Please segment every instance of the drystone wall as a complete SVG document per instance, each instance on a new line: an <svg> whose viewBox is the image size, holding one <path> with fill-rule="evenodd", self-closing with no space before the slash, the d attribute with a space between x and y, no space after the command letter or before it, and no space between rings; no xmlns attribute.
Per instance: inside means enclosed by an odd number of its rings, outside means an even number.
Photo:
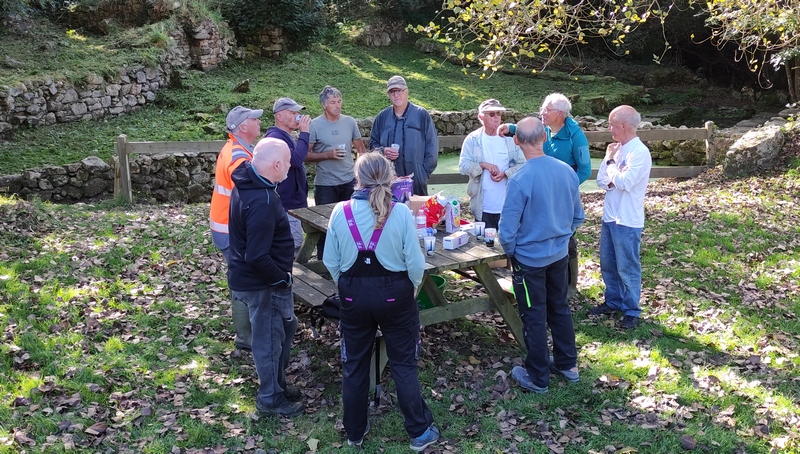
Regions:
<svg viewBox="0 0 800 454"><path fill-rule="evenodd" d="M212 191L216 153L181 153L166 155L133 155L130 160L131 186L136 198L162 202L182 202L191 203L208 202ZM26 170L19 174L0 176L0 194L16 194L25 199L38 198L42 200L58 202L74 202L97 198L105 198L113 196L113 173L116 166L116 156L107 163L96 157L89 157L79 163ZM655 164L705 165L705 144L701 141L669 141L662 143L649 143ZM449 112L431 111L432 118L440 135L464 135L480 127L476 110L462 112ZM607 121L589 117L578 117L577 120L584 130L607 129ZM368 137L373 123L373 117L357 120L362 137ZM504 121L516 122L531 114L511 111L506 113ZM592 144L594 157L602 157L606 144ZM657 128L647 123L643 123L642 128ZM314 168L308 165L312 182Z"/></svg>
<svg viewBox="0 0 800 454"><path fill-rule="evenodd" d="M407 35L402 22L385 22L379 21L365 26L359 35L356 39L356 43L368 47L385 47L402 42L406 39Z"/></svg>
<svg viewBox="0 0 800 454"><path fill-rule="evenodd" d="M170 31L173 45L162 57L161 62L155 67L142 66L121 68L116 75L105 78L95 74L88 76L84 83L79 85L51 79L35 81L0 87L0 135L17 127L32 127L122 115L138 110L144 105L155 100L157 91L170 83L174 70L194 67L205 71L214 68L227 58L230 44L213 21L207 20L197 25Z"/></svg>

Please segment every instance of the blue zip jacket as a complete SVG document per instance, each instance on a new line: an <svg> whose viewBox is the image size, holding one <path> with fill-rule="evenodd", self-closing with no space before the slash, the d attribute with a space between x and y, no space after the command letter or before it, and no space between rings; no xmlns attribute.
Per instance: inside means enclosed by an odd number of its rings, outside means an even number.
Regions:
<svg viewBox="0 0 800 454"><path fill-rule="evenodd" d="M280 195L282 204L285 210L307 207L308 189L308 185L304 163L309 150L309 132L301 132L296 143L290 134L275 126L270 126L263 137L268 138L276 138L284 141L289 147L291 156L290 159L290 168L286 179L279 184L278 191Z"/></svg>
<svg viewBox="0 0 800 454"><path fill-rule="evenodd" d="M547 138L542 149L546 155L554 157L571 166L578 176L580 184L588 179L591 174L591 162L589 150L589 143L584 133L576 121L570 117L565 118L565 125L555 135L551 135L551 131L549 127L546 128Z"/></svg>

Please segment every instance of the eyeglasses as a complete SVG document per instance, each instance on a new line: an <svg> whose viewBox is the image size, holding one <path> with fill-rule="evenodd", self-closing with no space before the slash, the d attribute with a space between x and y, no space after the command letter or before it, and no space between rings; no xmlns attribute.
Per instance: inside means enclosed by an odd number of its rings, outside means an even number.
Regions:
<svg viewBox="0 0 800 454"><path fill-rule="evenodd" d="M494 116L500 117L502 116L502 112L494 111L490 111L492 112L485 112L484 115L491 117L496 117Z"/></svg>
<svg viewBox="0 0 800 454"><path fill-rule="evenodd" d="M543 115L552 112L558 112L554 109L546 108L540 110L540 115Z"/></svg>
<svg viewBox="0 0 800 454"><path fill-rule="evenodd" d="M390 96L396 96L405 91L405 89L393 89L388 92L389 97Z"/></svg>

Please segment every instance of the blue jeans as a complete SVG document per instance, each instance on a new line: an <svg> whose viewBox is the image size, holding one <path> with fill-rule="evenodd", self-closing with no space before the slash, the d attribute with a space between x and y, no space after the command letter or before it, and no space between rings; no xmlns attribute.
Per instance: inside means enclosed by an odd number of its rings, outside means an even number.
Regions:
<svg viewBox="0 0 800 454"><path fill-rule="evenodd" d="M577 366L577 351L572 316L567 297L569 280L568 267L569 257L565 257L543 267L529 267L512 258L514 291L518 302L518 311L523 324L523 331L527 352L525 367L533 383L537 386L543 388L549 385L550 367L547 328L549 327L552 336L554 364L558 370L567 370Z"/></svg>
<svg viewBox="0 0 800 454"><path fill-rule="evenodd" d="M232 291L233 301L240 301L246 305L249 311L250 321L253 328L252 337L252 354L260 384L257 394L256 402L262 407L273 408L286 402L284 391L286 384L285 371L289 364L292 339L298 327L298 321L294 314L293 296L291 288L269 288L264 290L254 291Z"/></svg>
<svg viewBox="0 0 800 454"><path fill-rule="evenodd" d="M642 278L640 258L640 250L642 229L628 227L612 222L603 222L601 230L600 243L600 261L602 277L606 287L604 295L606 304L628 316L639 317L641 313L639 303L641 292Z"/></svg>
<svg viewBox="0 0 800 454"><path fill-rule="evenodd" d="M335 203L348 200L350 199L354 191L356 180L354 179L350 182L333 186L315 186L314 193L315 204L319 205ZM322 262L324 253L324 247L326 236L324 233L320 238L317 244L317 257Z"/></svg>

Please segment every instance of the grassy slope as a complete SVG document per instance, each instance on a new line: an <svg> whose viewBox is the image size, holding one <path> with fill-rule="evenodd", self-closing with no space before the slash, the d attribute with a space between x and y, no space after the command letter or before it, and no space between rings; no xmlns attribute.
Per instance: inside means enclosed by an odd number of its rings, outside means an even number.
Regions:
<svg viewBox="0 0 800 454"><path fill-rule="evenodd" d="M474 110L482 100L493 97L501 100L507 107L527 112L537 111L543 97L554 90L580 97L573 110L577 114L590 112L585 99L601 95L622 99L635 100L638 87L615 82L586 82L567 77L557 80L497 74L486 80L463 74L455 66L439 62L406 46L376 49L367 49L337 44L289 56L284 62L229 63L226 67L207 74L193 72L184 82L185 88L161 90L156 102L131 115L94 122L82 122L13 132L10 141L0 142L0 175L42 165L72 163L92 154L107 160L112 154L116 136L125 133L130 140L170 141L179 140L215 140L223 138L224 112L238 104L271 110L271 105L278 97L289 96L306 105L310 114L317 115L321 112L317 96L326 83L335 86L344 93L344 112L357 118L371 117L388 104L385 94L385 81L393 74L403 74L409 83L411 100L431 110ZM244 79L250 79L250 92L245 94L231 93L231 89ZM263 119L264 129L273 122L268 113ZM196 113L208 113L201 119Z"/></svg>
<svg viewBox="0 0 800 454"><path fill-rule="evenodd" d="M646 200L648 219L643 238L644 324L631 332L618 332L610 318L586 319L586 309L603 299L597 251L603 200L598 193L583 196L588 220L578 231L581 250L580 301L573 306L582 381L571 385L553 376L549 395L524 394L506 374L522 359L497 314L481 314L424 328L420 374L423 390L444 438L429 452L642 453L680 452L693 445L706 452L798 452L800 411L800 359L798 354L800 295L800 198L800 139L785 150L795 156L789 169L739 180L722 180L717 169L689 181L660 180L652 185ZM223 261L209 241L204 205L116 207L110 204L62 206L0 200L0 401L0 452L98 451L168 453L176 446L190 453L209 448L290 453L339 452L345 439L341 433L340 371L336 333L329 324L315 340L303 310L288 379L302 387L309 412L289 422L252 417L256 381L250 358L233 352ZM400 412L388 397L371 415L372 430L365 440L367 452L408 453ZM451 274L446 293L453 299L481 293L474 285ZM383 389L394 390L387 374Z"/></svg>

